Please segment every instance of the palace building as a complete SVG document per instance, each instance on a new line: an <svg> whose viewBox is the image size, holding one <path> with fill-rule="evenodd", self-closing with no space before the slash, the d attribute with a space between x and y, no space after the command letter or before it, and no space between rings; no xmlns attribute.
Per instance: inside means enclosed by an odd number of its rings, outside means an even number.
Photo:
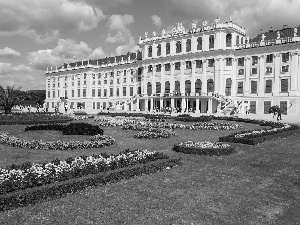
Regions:
<svg viewBox="0 0 300 225"><path fill-rule="evenodd" d="M162 30L160 35L153 31L151 38L146 31L144 38L140 37L138 45L142 51L119 56L88 60L70 63L55 68L47 69L46 76L46 103L49 111L53 111L57 107L62 111L65 105L77 109L82 108L88 113L95 113L108 108L121 111L152 111L153 109L165 107L177 108L184 112L188 110L198 113L212 113L219 112L231 104L237 104L243 114L247 108L251 113L266 114L272 105L278 105L283 110L283 114L294 115L300 114L300 58L299 54L300 40L300 27L292 28L285 26L280 30L275 31L261 32L255 37L251 39L246 35L245 29L230 20L223 23L217 18L212 25L205 20L200 27L195 23L188 29L178 22L171 31Z"/></svg>

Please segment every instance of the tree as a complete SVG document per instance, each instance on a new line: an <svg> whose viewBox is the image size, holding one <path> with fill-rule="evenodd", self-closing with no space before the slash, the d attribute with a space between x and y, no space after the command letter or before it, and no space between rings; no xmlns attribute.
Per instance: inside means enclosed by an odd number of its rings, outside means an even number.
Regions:
<svg viewBox="0 0 300 225"><path fill-rule="evenodd" d="M12 108L21 102L24 98L25 97L20 90L22 88L20 87L16 88L13 86L8 86L5 88L3 88L0 84L0 107L4 109L5 110L5 114L7 114L11 113Z"/></svg>

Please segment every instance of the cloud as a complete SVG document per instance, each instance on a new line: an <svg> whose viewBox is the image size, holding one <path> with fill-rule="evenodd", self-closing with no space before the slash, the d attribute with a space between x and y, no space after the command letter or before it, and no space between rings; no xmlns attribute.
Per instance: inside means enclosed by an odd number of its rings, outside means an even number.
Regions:
<svg viewBox="0 0 300 225"><path fill-rule="evenodd" d="M5 49L0 49L0 57L4 58L8 58L12 59L10 58L20 57L21 55L21 53L15 50L8 47L3 48Z"/></svg>
<svg viewBox="0 0 300 225"><path fill-rule="evenodd" d="M161 27L162 22L160 17L156 15L152 15L151 17L152 21L153 24L159 28Z"/></svg>
<svg viewBox="0 0 300 225"><path fill-rule="evenodd" d="M19 72L24 73L28 73L32 71L31 68L23 64L16 66L14 66L10 63L8 63L0 62L0 75L7 76L13 74L11 73Z"/></svg>
<svg viewBox="0 0 300 225"><path fill-rule="evenodd" d="M37 1L27 0L0 0L0 18L1 16L0 25L0 35L4 36L21 35L34 39L37 43L47 43L57 39L62 34L75 31L77 32L90 30L96 27L99 22L105 18L101 9L97 7L93 7L82 1L60 0L41 0Z"/></svg>
<svg viewBox="0 0 300 225"><path fill-rule="evenodd" d="M268 31L271 26L275 29L281 29L283 24L288 24L292 27L295 26L299 26L299 19L300 1L290 0L266 0L262 1L258 0L245 1L235 0L185 0L183 5L181 0L167 0L168 4L169 15L178 18L194 20L196 19L202 23L205 19L212 23L217 17L221 17L221 21L228 21L231 16L232 20L239 25L246 28L246 33L252 37L259 33L261 29Z"/></svg>
<svg viewBox="0 0 300 225"><path fill-rule="evenodd" d="M117 44L121 44L120 45L116 47L116 53L117 55L126 54L130 52L136 51L138 48L136 44L135 40L130 31L128 26L134 23L134 17L131 15L125 14L127 15L114 15L110 16L108 23L109 31L108 35L105 41L109 43Z"/></svg>
<svg viewBox="0 0 300 225"><path fill-rule="evenodd" d="M52 49L40 50L34 52L30 52L27 57L30 64L36 69L41 70L46 70L48 66L49 68L53 66L53 70L57 65L58 67L64 63L68 63L81 60L103 58L105 55L101 47L99 47L93 50L85 42L81 41L78 44L75 40L69 39L60 39L57 44L57 46Z"/></svg>

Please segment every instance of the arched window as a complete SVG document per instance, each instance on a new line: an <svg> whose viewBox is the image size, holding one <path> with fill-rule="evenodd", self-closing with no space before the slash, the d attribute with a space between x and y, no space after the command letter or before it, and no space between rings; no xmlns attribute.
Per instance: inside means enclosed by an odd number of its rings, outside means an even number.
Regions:
<svg viewBox="0 0 300 225"><path fill-rule="evenodd" d="M149 81L147 84L147 95L150 96L151 96L152 92L152 85Z"/></svg>
<svg viewBox="0 0 300 225"><path fill-rule="evenodd" d="M213 92L214 90L214 81L212 79L208 79L207 82L207 92Z"/></svg>
<svg viewBox="0 0 300 225"><path fill-rule="evenodd" d="M161 44L158 44L157 47L157 56L160 56L161 54Z"/></svg>
<svg viewBox="0 0 300 225"><path fill-rule="evenodd" d="M191 39L188 39L186 42L186 52L190 52L191 50Z"/></svg>
<svg viewBox="0 0 300 225"><path fill-rule="evenodd" d="M152 46L149 46L148 49L148 57L152 57Z"/></svg>
<svg viewBox="0 0 300 225"><path fill-rule="evenodd" d="M170 53L170 43L168 43L170 42L166 43L166 55L169 55Z"/></svg>
<svg viewBox="0 0 300 225"><path fill-rule="evenodd" d="M239 45L239 35L237 35L236 40L236 45Z"/></svg>
<svg viewBox="0 0 300 225"><path fill-rule="evenodd" d="M195 93L201 93L202 83L200 79L197 79L195 83Z"/></svg>
<svg viewBox="0 0 300 225"><path fill-rule="evenodd" d="M156 93L161 93L161 83L160 82L156 82Z"/></svg>
<svg viewBox="0 0 300 225"><path fill-rule="evenodd" d="M245 38L241 37L241 44L244 44L244 39Z"/></svg>
<svg viewBox="0 0 300 225"><path fill-rule="evenodd" d="M167 81L165 83L165 93L170 93L170 83L171 82Z"/></svg>
<svg viewBox="0 0 300 225"><path fill-rule="evenodd" d="M180 92L180 81L175 81L175 90L174 88L175 94L179 94Z"/></svg>
<svg viewBox="0 0 300 225"><path fill-rule="evenodd" d="M197 50L202 50L202 37L199 37L197 40Z"/></svg>
<svg viewBox="0 0 300 225"><path fill-rule="evenodd" d="M185 83L185 93L188 95L190 95L191 91L191 81L190 80L186 80Z"/></svg>
<svg viewBox="0 0 300 225"><path fill-rule="evenodd" d="M182 51L181 47L181 43L182 42L178 41L176 43L176 53L180 53Z"/></svg>
<svg viewBox="0 0 300 225"><path fill-rule="evenodd" d="M232 35L231 34L227 34L226 37L226 47L231 47L232 46L231 42L232 44Z"/></svg>
<svg viewBox="0 0 300 225"><path fill-rule="evenodd" d="M214 35L210 35L209 40L209 49L213 49L214 47Z"/></svg>

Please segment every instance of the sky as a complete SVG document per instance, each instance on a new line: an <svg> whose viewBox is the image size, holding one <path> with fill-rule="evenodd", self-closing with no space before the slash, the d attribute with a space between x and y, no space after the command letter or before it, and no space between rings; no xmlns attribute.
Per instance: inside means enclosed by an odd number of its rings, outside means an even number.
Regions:
<svg viewBox="0 0 300 225"><path fill-rule="evenodd" d="M169 29L179 22L190 29L192 22L197 22L197 26L201 26L203 21L207 20L210 25L218 17L224 22L229 21L229 17L236 23L246 29L247 36L254 37L262 30L266 33L271 27L275 30L282 29L283 25L297 28L300 24L300 0L294 0L0 0L0 85L20 87L24 90L45 90L45 74L47 67L60 66L65 63L90 59L98 59L110 56L125 54L139 50L137 45L140 36L144 37L146 31L151 37L153 30L160 34L163 29Z"/></svg>

